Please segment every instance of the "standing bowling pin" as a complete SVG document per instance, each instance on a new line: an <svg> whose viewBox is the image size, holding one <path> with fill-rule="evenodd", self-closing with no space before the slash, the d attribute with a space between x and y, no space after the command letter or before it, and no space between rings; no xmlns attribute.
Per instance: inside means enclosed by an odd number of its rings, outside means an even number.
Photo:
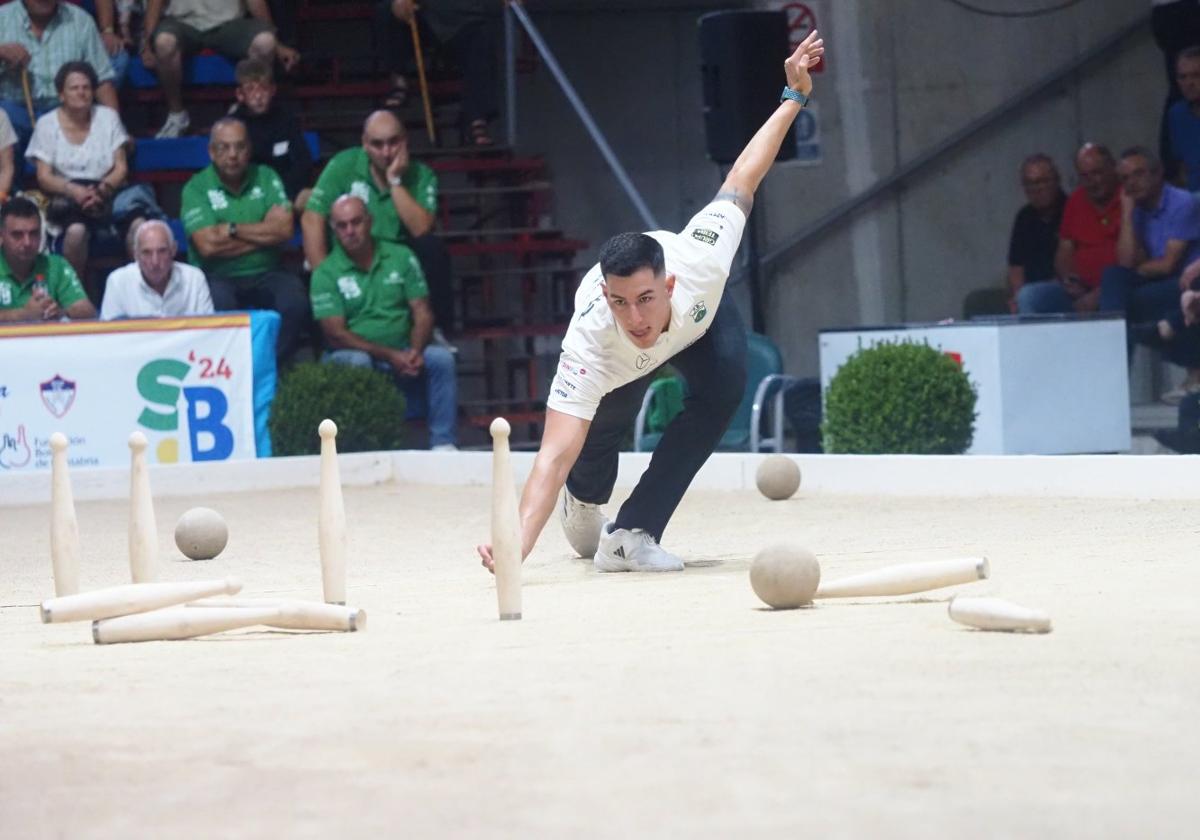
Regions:
<svg viewBox="0 0 1200 840"><path fill-rule="evenodd" d="M147 439L141 431L134 431L128 441L131 453L130 517L129 522L129 551L132 579L136 584L156 581L158 551L157 529L145 452L148 445Z"/></svg>
<svg viewBox="0 0 1200 840"><path fill-rule="evenodd" d="M520 528L509 447L510 424L502 418L495 418L489 430L493 440L493 488L491 518L492 553L497 590L500 620L521 620L521 587L522 553L520 537Z"/></svg>
<svg viewBox="0 0 1200 840"><path fill-rule="evenodd" d="M52 451L52 499L50 547L56 596L72 595L79 592L79 566L80 548L77 521L67 461L68 440L62 433L56 432L49 438Z"/></svg>
<svg viewBox="0 0 1200 840"><path fill-rule="evenodd" d="M346 538L345 513L336 448L337 425L330 419L324 419L318 427L321 440L320 459L320 473L319 550L321 563L324 598L327 603L342 605L346 604Z"/></svg>

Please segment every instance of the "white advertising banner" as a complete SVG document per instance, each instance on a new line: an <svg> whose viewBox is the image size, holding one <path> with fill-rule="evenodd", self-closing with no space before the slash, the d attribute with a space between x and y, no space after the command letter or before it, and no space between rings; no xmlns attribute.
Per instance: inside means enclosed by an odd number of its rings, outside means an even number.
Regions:
<svg viewBox="0 0 1200 840"><path fill-rule="evenodd" d="M129 464L128 435L141 430L149 441L147 456L151 464L255 458L250 319L246 313L205 317L0 326L0 473L50 468L49 436L58 430L70 439L69 462L72 467L117 466Z"/></svg>

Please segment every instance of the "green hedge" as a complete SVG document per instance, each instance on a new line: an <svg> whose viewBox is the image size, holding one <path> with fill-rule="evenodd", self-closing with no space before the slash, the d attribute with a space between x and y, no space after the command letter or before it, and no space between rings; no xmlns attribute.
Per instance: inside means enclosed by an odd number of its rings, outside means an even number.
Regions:
<svg viewBox="0 0 1200 840"><path fill-rule="evenodd" d="M921 342L882 342L866 349L860 348L836 373L826 391L822 429L824 451L828 453L851 453L960 454L969 448L973 439L976 399L976 389L955 359Z"/></svg>
<svg viewBox="0 0 1200 840"><path fill-rule="evenodd" d="M320 452L319 423L327 417L338 425L337 446L339 453L398 449L403 445L405 401L389 375L373 369L332 363L305 363L296 366L283 376L276 391L269 423L274 454L279 456L313 454Z"/></svg>

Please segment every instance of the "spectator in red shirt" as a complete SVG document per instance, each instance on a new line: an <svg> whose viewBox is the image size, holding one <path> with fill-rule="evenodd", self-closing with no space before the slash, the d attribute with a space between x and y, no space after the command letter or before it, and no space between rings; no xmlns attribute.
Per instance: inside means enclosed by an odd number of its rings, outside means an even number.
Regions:
<svg viewBox="0 0 1200 840"><path fill-rule="evenodd" d="M1077 153L1075 163L1079 185L1068 198L1064 210L1055 260L1056 280L1046 283L1027 284L1018 295L1018 308L1021 313L1084 312L1095 311L1098 307L1100 283L1104 269L1117 263L1117 243L1121 221L1120 190L1115 158L1106 147L1088 142Z"/></svg>

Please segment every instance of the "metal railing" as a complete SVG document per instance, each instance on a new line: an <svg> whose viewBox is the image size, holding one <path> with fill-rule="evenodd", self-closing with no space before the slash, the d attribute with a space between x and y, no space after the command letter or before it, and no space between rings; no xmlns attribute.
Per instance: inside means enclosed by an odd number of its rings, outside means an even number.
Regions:
<svg viewBox="0 0 1200 840"><path fill-rule="evenodd" d="M505 42L506 110L506 136L509 147L515 147L517 131L516 96L516 23L520 23L616 178L642 219L644 229L656 231L660 226L589 111L524 8L521 0L506 0L504 28Z"/></svg>

